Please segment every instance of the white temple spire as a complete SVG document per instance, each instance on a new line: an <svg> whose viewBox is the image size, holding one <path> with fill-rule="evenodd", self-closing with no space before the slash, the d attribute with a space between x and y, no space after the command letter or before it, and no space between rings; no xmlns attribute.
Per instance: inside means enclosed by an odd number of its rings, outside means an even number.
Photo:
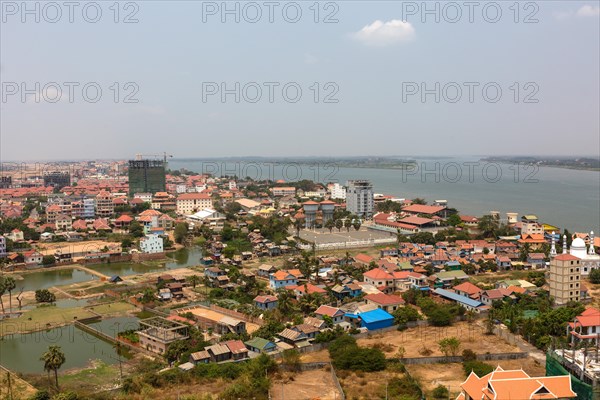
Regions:
<svg viewBox="0 0 600 400"><path fill-rule="evenodd" d="M551 245L550 253L550 257L554 257L557 255L556 248L556 240L555 233L553 230L552 234Z"/></svg>
<svg viewBox="0 0 600 400"><path fill-rule="evenodd" d="M562 254L567 254L567 237L565 233L563 236L563 245Z"/></svg>
<svg viewBox="0 0 600 400"><path fill-rule="evenodd" d="M595 255L594 238L594 233L592 230L590 233L589 245L589 249L588 254L591 255Z"/></svg>

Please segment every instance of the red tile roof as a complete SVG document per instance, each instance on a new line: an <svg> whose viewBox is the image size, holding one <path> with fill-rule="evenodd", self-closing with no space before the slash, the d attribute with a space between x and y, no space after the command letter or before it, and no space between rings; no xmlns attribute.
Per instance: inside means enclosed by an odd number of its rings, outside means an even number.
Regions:
<svg viewBox="0 0 600 400"><path fill-rule="evenodd" d="M364 296L365 299L381 305L389 305L404 304L405 302L401 297L393 295L384 294L383 292L379 294L371 294Z"/></svg>

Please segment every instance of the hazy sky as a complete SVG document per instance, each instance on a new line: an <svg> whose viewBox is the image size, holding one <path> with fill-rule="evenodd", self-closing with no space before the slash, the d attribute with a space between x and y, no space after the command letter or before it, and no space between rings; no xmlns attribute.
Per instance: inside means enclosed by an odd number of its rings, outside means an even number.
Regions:
<svg viewBox="0 0 600 400"><path fill-rule="evenodd" d="M128 158L137 153L168 152L178 157L334 155L422 155L513 154L600 155L599 2L554 1L520 2L516 9L512 1L457 3L383 1L291 2L227 2L230 14L224 13L224 3L193 1L142 1L119 4L118 16L112 2L76 2L74 9L37 2L27 2L31 15L22 10L24 2L2 2L0 66L2 86L0 156L2 160ZM422 4L440 13L426 13ZM103 95L94 103L98 87ZM229 90L222 99L221 89Z"/></svg>

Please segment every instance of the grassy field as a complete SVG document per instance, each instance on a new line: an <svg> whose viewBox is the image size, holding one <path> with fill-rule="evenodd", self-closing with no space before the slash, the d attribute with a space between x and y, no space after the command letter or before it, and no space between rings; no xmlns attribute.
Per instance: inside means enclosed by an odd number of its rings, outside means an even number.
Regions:
<svg viewBox="0 0 600 400"><path fill-rule="evenodd" d="M9 377L9 373L5 371L0 369L0 399L8 399L19 400L28 398L38 391L31 385L17 376L13 373L10 373L10 379ZM10 380L10 386L9 383L9 378Z"/></svg>
<svg viewBox="0 0 600 400"><path fill-rule="evenodd" d="M76 320L94 317L94 313L82 307L66 308L59 308L55 306L41 306L25 312L19 317L6 320L0 322L0 337L6 334L30 332L42 329L47 329L69 324Z"/></svg>
<svg viewBox="0 0 600 400"><path fill-rule="evenodd" d="M96 306L88 307L91 310L99 314L103 315L119 313L124 313L132 311L136 309L136 307L128 303L124 302L115 302L102 304Z"/></svg>

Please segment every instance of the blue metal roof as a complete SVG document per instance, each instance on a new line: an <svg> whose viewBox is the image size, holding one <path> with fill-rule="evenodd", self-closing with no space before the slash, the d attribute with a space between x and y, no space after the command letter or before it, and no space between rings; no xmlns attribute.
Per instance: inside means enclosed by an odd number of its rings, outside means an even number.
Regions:
<svg viewBox="0 0 600 400"><path fill-rule="evenodd" d="M460 295L454 292L439 288L437 288L433 292L441 296L471 307L478 307L484 304L482 302L471 299L468 297Z"/></svg>
<svg viewBox="0 0 600 400"><path fill-rule="evenodd" d="M377 309L370 311L359 314L359 317L366 323L370 323L392 319L394 318L392 315L381 309Z"/></svg>

